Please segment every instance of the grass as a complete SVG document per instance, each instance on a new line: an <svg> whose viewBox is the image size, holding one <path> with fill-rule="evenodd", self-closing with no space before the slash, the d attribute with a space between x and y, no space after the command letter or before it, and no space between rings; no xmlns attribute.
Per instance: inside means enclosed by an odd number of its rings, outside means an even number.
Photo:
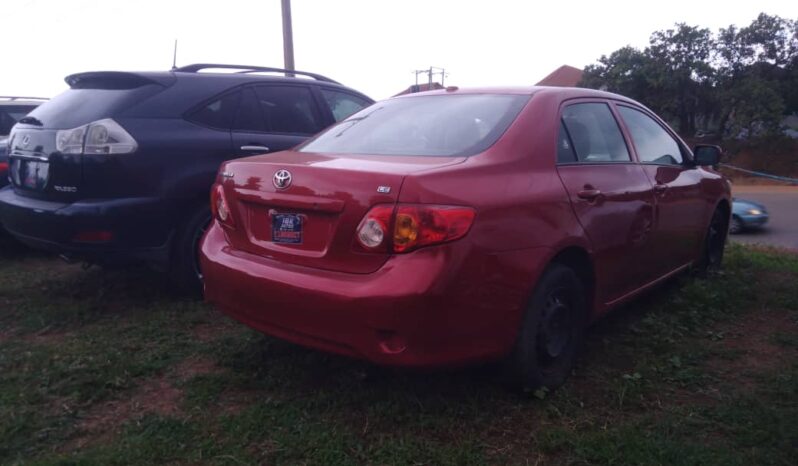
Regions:
<svg viewBox="0 0 798 466"><path fill-rule="evenodd" d="M695 465L794 464L798 446L798 256L775 251L730 246L724 271L707 279L682 277L602 319L591 330L584 357L567 384L558 391L519 396L502 389L493 366L423 373L376 369L364 363L300 348L261 335L223 317L208 306L173 295L161 278L147 270L85 270L5 243L0 246L0 464L266 464L381 465L396 464L475 465L514 464Z"/></svg>

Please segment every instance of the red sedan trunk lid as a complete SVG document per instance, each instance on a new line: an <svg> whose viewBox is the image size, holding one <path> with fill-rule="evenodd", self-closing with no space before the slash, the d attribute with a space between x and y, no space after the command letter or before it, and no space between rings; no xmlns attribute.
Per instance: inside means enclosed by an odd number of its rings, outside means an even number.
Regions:
<svg viewBox="0 0 798 466"><path fill-rule="evenodd" d="M376 204L395 204L406 175L462 162L463 157L352 156L319 154L287 151L230 161L221 168L224 192L234 216L235 229L227 229L229 242L234 248L286 263L351 273L369 273L377 270L390 256L386 253L366 252L356 246L356 229L365 214ZM285 179L287 173L291 181L283 188L276 178Z"/></svg>

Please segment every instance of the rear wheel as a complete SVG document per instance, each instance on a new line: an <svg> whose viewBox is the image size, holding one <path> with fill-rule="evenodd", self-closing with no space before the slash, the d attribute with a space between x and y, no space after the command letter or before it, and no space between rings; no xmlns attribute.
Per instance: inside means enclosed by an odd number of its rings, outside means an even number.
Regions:
<svg viewBox="0 0 798 466"><path fill-rule="evenodd" d="M727 237L727 233L730 229L726 215L720 207L714 212L707 231L705 237L704 245L698 268L699 274L704 274L720 269L722 261Z"/></svg>
<svg viewBox="0 0 798 466"><path fill-rule="evenodd" d="M560 386L570 374L582 346L586 324L587 310L584 286L575 272L564 265L552 264L543 274L527 307L514 351L507 362L507 371L511 384L516 388L524 390L533 390L544 387L551 390Z"/></svg>
<svg viewBox="0 0 798 466"><path fill-rule="evenodd" d="M200 242L211 221L211 214L208 207L201 207L193 212L186 220L178 232L174 242L170 275L175 284L179 286L182 291L196 297L202 297L202 275L199 263L199 248Z"/></svg>

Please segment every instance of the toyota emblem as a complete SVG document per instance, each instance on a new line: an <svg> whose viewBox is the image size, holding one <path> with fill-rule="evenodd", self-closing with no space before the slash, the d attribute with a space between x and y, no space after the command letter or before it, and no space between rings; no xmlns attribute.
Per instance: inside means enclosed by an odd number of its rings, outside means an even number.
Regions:
<svg viewBox="0 0 798 466"><path fill-rule="evenodd" d="M292 175L288 170L282 169L276 172L273 177L273 182L274 186L278 189L285 189L290 186L292 181Z"/></svg>
<svg viewBox="0 0 798 466"><path fill-rule="evenodd" d="M24 135L21 141L21 144L22 148L27 148L30 142L30 136L28 135Z"/></svg>

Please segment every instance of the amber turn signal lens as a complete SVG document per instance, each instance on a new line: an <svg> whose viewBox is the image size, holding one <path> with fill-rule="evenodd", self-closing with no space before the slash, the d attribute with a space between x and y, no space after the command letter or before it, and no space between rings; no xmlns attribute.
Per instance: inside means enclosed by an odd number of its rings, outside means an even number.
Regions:
<svg viewBox="0 0 798 466"><path fill-rule="evenodd" d="M393 248L394 252L408 252L416 248L453 241L462 237L468 232L475 216L474 209L467 207L432 205L400 205L396 213L396 219L393 237L394 241Z"/></svg>

